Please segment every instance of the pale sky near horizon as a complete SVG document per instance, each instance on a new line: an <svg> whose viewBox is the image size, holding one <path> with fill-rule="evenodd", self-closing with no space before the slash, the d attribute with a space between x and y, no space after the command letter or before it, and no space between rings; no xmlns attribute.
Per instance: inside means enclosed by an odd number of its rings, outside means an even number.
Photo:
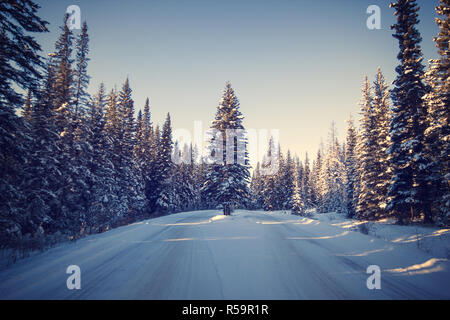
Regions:
<svg viewBox="0 0 450 320"><path fill-rule="evenodd" d="M304 0L230 0L226 1L206 0L175 1L167 0L154 1L44 0L36 2L41 6L38 15L49 22L50 33L35 36L46 54L53 51L66 8L70 5L79 5L82 19L88 22L90 41L90 59L88 71L91 77L90 94L95 93L100 82L104 82L109 92L115 84L119 90L127 76L130 80L136 110L142 109L147 96L150 100L153 123L162 124L167 113L170 112L174 129L184 128L193 132L195 121L202 121L204 127L208 127L213 119L226 82L230 81L240 101L245 127L253 129L279 129L282 149L287 149L303 158L307 150L310 159L315 157L321 138L326 139L331 122L335 120L341 140L345 138L346 122L351 114L358 120L360 92L364 74L373 82L378 66L382 69L389 85L394 79L397 62L398 44L390 29L395 20L388 0ZM425 63L438 55L432 39L439 32L434 20L437 0L418 0L421 37ZM369 5L378 5L381 9L381 30L369 30L366 26L367 15L366 10Z"/></svg>

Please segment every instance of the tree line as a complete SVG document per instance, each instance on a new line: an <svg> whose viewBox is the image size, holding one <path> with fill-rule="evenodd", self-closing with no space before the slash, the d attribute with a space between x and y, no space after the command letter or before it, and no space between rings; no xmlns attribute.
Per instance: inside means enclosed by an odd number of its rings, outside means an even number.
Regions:
<svg viewBox="0 0 450 320"><path fill-rule="evenodd" d="M400 49L397 57L400 63L396 69L397 76L390 91L380 68L372 85L365 76L360 105L360 126L357 130L352 119L348 121L346 141L342 143L338 141L334 122L331 127L327 145L320 148L311 166L307 154L303 163L289 153L273 152L277 149L271 141L266 157L257 166L252 178L253 207L269 210L292 210L296 213L305 214L310 208L323 212L335 211L360 219L376 219L393 216L401 224L419 220L447 227L450 223L449 122L449 20L450 6L448 0L441 0L435 11L441 17L435 19L440 31L434 40L438 49L439 59L430 60L427 71L422 63L423 56L420 47L421 37L417 29L419 8L415 1L400 0L392 5L398 21L392 27ZM268 175L261 174L260 169L276 160L280 163L278 172Z"/></svg>
<svg viewBox="0 0 450 320"><path fill-rule="evenodd" d="M431 61L428 70L423 67L419 33L416 28L418 7L415 1L398 0L393 6L397 17L394 36L399 42L397 77L390 91L379 69L372 85L366 77L362 90L360 128L356 130L353 120L349 120L346 142L339 142L334 123L331 128L327 144L321 146L312 162L308 157L301 161L290 153L277 152L278 147L271 139L265 160L257 165L250 181L246 138L242 136L226 137L226 130L245 130L238 100L231 84L227 83L211 127L217 135L212 136L207 157L193 145L181 145L173 141L170 113L161 127L152 122L149 98L136 115L130 82L127 78L120 88L106 89L102 83L92 97L88 92L89 35L86 22L76 36L68 27L66 15L53 51L44 59L39 54L41 47L28 33L47 32L48 23L37 16L38 6L30 0L15 0L0 3L0 226L0 245L9 248L31 248L68 238L74 239L153 216L187 210L222 208L226 214L236 207L271 210L285 209L302 215L312 208L321 212L338 211L357 218L372 219L393 216L402 224L418 219L443 225L449 224L449 177L448 74L449 0L442 0L436 10L442 18L435 20L441 30L435 40L440 58ZM275 162L279 165L276 172L266 172ZM188 160L174 163L173 157ZM226 149L230 138L233 149Z"/></svg>
<svg viewBox="0 0 450 320"><path fill-rule="evenodd" d="M90 77L87 71L89 59L89 42L88 27L85 21L78 35L68 28L66 15L53 51L45 60L38 56L40 46L30 37L24 36L22 32L45 32L47 23L35 15L38 8L31 0L0 3L0 21L10 23L10 29L2 25L0 106L1 143L0 242L2 247L20 249L39 248L64 239L76 239L84 235L101 232L153 216L181 211L239 205L240 196L247 198L248 164L222 166L204 160L198 161L201 152L191 145L181 145L173 141L170 113L161 127L152 122L149 98L135 116L135 105L129 80L125 80L120 89L114 88L108 91L102 83L93 97L88 92ZM243 129L238 100L228 82L212 127L224 131L227 129ZM14 85L28 91L24 100ZM245 164L249 160L244 152ZM21 115L15 112L21 107ZM174 157L184 161L172 161ZM216 149L212 143L211 152ZM225 179L230 179L225 187Z"/></svg>

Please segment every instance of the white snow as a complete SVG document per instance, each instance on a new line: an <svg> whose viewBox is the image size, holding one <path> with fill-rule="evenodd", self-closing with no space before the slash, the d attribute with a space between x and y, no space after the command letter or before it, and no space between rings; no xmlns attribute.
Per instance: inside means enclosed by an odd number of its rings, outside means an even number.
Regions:
<svg viewBox="0 0 450 320"><path fill-rule="evenodd" d="M211 218L210 219L211 222L214 221L225 219L227 217L224 215L217 215Z"/></svg>
<svg viewBox="0 0 450 320"><path fill-rule="evenodd" d="M384 219L375 222L363 220L359 221L345 218L342 214L331 213L325 214L315 214L314 219L331 223L331 225L346 229L357 231L366 232L370 235L383 240L390 244L394 243L404 247L415 248L430 254L438 258L450 259L450 229L444 229L433 226L410 225L406 226L395 225L395 219Z"/></svg>
<svg viewBox="0 0 450 320"><path fill-rule="evenodd" d="M217 209L182 213L153 219L90 236L71 244L64 244L23 260L0 272L0 299L437 299L450 299L450 265L447 257L443 256L444 249L425 250L412 240L410 228L381 223L374 227L369 226L369 234L361 234L355 221L344 219L336 214L316 215L311 219L279 212L272 213L238 210L230 216L222 216ZM432 239L434 247L448 247L448 231L430 228L419 229L419 239L426 243ZM78 265L81 271L81 290L69 290L66 286L68 265ZM378 265L381 269L381 290L369 290L365 284L369 275L366 271L369 265Z"/></svg>

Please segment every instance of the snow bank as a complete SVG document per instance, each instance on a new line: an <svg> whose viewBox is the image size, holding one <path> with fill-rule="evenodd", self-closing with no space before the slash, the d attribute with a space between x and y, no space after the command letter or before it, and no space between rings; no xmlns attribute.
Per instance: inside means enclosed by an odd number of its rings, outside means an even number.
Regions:
<svg viewBox="0 0 450 320"><path fill-rule="evenodd" d="M348 230L355 231L382 239L390 243L399 244L406 247L412 247L417 248L438 258L450 259L450 229L442 229L437 227L416 225L405 225L407 226L396 225L394 219L384 219L377 221L354 220L346 218L344 215L333 212L330 213L314 214L313 219L323 222Z"/></svg>

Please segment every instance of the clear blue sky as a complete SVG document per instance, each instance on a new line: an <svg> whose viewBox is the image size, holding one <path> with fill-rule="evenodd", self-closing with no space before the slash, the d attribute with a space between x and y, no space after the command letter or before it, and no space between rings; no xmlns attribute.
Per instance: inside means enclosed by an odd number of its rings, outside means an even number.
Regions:
<svg viewBox="0 0 450 320"><path fill-rule="evenodd" d="M280 129L280 141L283 148L289 149L303 158L306 151L314 158L322 136L326 140L331 121L335 119L341 139L345 136L346 122L351 112L358 119L360 89L365 73L373 81L379 65L390 84L395 77L394 69L397 64L398 45L389 27L394 21L393 11L386 0L231 0L227 1L205 0L146 0L87 0L83 1L41 0L39 15L50 22L50 33L36 37L46 53L53 51L65 10L69 5L76 4L81 8L82 20L87 20L90 37L90 56L89 73L92 77L90 90L93 94L103 81L109 90L116 84L119 89L126 77L130 78L136 110L142 108L146 97L150 99L153 123L162 123L167 112L171 113L174 129L181 128L192 130L194 121L201 121L208 127L213 118L226 81L231 81L239 99L247 128L260 129ZM422 47L426 61L437 56L432 38L437 35L438 29L434 21L437 0L419 0L419 30L423 38ZM381 7L381 30L368 30L366 9L371 3Z"/></svg>

